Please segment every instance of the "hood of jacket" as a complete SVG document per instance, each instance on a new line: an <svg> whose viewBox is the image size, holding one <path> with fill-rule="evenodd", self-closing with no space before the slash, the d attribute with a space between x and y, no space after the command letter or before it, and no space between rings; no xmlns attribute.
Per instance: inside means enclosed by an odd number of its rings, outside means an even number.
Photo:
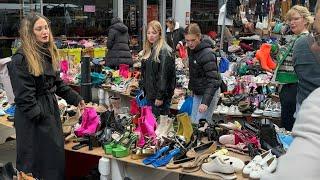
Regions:
<svg viewBox="0 0 320 180"><path fill-rule="evenodd" d="M191 50L192 52L196 53L206 48L212 48L210 41L209 39L209 41L205 39L202 38L200 43L195 49Z"/></svg>
<svg viewBox="0 0 320 180"><path fill-rule="evenodd" d="M128 27L124 24L121 22L117 22L119 23L116 23L110 26L110 29L115 29L122 33L124 33L128 32Z"/></svg>
<svg viewBox="0 0 320 180"><path fill-rule="evenodd" d="M180 26L178 22L175 22L175 25L174 30L176 30L180 28ZM166 32L170 32L170 30L171 29L167 28Z"/></svg>

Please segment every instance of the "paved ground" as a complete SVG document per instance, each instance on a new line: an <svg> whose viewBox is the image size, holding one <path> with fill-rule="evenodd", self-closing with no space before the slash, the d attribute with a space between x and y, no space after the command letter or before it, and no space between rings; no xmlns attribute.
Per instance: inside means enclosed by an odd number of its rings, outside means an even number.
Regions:
<svg viewBox="0 0 320 180"><path fill-rule="evenodd" d="M11 141L7 141L6 143L2 144L0 144L0 163L2 163L4 164L8 162L13 162L14 166L16 162L16 141L14 140Z"/></svg>

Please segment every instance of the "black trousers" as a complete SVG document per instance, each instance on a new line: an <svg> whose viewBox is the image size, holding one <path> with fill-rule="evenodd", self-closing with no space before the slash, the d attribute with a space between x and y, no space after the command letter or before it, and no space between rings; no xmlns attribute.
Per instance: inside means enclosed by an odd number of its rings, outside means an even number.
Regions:
<svg viewBox="0 0 320 180"><path fill-rule="evenodd" d="M281 110L281 126L286 129L286 130L291 131L293 127L295 121L294 114L296 110L296 105L297 87L297 83L292 83L294 84L284 84L282 88L279 95L280 96Z"/></svg>

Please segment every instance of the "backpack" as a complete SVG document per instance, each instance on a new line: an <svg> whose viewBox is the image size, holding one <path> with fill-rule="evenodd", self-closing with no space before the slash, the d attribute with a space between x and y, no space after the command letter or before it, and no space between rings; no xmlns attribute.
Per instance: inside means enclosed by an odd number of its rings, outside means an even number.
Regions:
<svg viewBox="0 0 320 180"><path fill-rule="evenodd" d="M14 96L13 91L9 74L7 66L7 65L10 61L11 63L12 57L5 57L7 58L0 59L0 81L2 82L4 90L5 90L8 100L9 103L12 104L14 103Z"/></svg>

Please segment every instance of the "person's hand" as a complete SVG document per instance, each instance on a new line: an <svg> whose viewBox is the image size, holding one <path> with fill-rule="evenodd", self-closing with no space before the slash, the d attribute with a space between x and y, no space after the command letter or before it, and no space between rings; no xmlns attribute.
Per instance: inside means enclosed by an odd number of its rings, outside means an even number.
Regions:
<svg viewBox="0 0 320 180"><path fill-rule="evenodd" d="M176 47L176 51L177 50L180 48L181 44L179 42Z"/></svg>
<svg viewBox="0 0 320 180"><path fill-rule="evenodd" d="M86 106L84 100L81 100L78 105L78 107L80 110L80 111L84 110L85 106Z"/></svg>
<svg viewBox="0 0 320 180"><path fill-rule="evenodd" d="M156 107L157 106L161 106L163 104L163 100L160 100L156 99L155 102Z"/></svg>
<svg viewBox="0 0 320 180"><path fill-rule="evenodd" d="M198 109L200 113L203 113L207 111L208 106L204 104L200 104Z"/></svg>

